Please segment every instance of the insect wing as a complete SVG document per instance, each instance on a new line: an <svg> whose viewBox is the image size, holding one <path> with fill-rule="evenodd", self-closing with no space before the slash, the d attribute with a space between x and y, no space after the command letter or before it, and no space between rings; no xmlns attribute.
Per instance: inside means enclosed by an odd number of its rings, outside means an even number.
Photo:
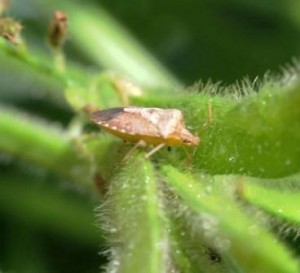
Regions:
<svg viewBox="0 0 300 273"><path fill-rule="evenodd" d="M116 131L132 135L151 136L160 136L157 126L147 119L141 115L140 115L138 111L125 111L129 108L114 108L110 109L99 111L92 114L91 119L99 125ZM145 108L139 108L141 111Z"/></svg>
<svg viewBox="0 0 300 273"><path fill-rule="evenodd" d="M146 133L148 131L147 135L157 136L161 137L166 138L177 130L178 125L181 125L183 119L182 114L179 110L175 109L171 109L149 108L142 108L130 107L128 108L124 108L125 112L134 114L135 117L147 121L148 126L148 130L144 129Z"/></svg>

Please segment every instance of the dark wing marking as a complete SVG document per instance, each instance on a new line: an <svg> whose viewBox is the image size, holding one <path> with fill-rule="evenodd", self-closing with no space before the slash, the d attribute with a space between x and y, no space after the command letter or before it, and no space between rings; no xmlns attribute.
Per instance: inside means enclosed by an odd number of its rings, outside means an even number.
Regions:
<svg viewBox="0 0 300 273"><path fill-rule="evenodd" d="M104 110L99 111L92 113L90 117L92 121L93 121L100 124L109 122L111 120L118 117L119 115L123 114L124 110L124 108L120 107L116 108L112 108Z"/></svg>

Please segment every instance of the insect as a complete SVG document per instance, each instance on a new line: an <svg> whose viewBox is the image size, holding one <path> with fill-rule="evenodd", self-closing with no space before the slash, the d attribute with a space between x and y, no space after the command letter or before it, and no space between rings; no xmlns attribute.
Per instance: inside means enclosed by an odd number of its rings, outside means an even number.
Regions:
<svg viewBox="0 0 300 273"><path fill-rule="evenodd" d="M136 143L139 147L142 143L156 146L145 156L148 157L160 149L165 146L199 146L199 137L195 136L185 127L183 115L181 111L177 109L146 108L140 107L121 107L119 108L112 108L93 112L90 116L91 120L106 131L126 141Z"/></svg>

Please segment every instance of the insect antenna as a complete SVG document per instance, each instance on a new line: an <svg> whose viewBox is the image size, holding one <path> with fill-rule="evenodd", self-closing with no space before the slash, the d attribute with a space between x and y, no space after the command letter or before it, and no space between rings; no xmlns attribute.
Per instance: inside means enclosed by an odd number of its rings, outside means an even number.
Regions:
<svg viewBox="0 0 300 273"><path fill-rule="evenodd" d="M207 114L207 118L206 122L202 125L202 129L207 129L208 127L213 121L212 105L210 101L208 103Z"/></svg>

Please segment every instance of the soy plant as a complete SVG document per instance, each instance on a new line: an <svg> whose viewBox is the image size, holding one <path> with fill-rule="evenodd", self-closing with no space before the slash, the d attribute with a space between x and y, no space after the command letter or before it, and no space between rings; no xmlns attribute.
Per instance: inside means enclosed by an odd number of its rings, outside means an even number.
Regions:
<svg viewBox="0 0 300 273"><path fill-rule="evenodd" d="M246 81L241 84L225 87L210 83L184 90L177 85L173 87L168 77L157 68L157 75L161 75L161 88L157 82L160 77L155 78L155 86L132 84L127 75L102 71L95 75L88 75L84 69L65 64L62 47L64 38L59 40L59 48L54 49L54 66L48 58L36 55L34 50L24 58L17 54L8 54L12 49L1 43L2 52L8 60L13 59L30 70L33 77L46 73L52 83L57 83L61 90L56 92L58 96L73 112L73 118L68 127L59 129L15 109L2 106L0 112L0 151L46 169L93 196L100 191L100 204L97 210L98 225L107 239L105 252L110 261L102 270L108 272L141 272L145 273L172 272L260 272L266 273L299 272L297 247L293 242L284 239L274 222L283 222L295 238L298 231L300 206L298 192L299 187L300 129L300 94L299 71L296 67L275 78L268 78L255 85ZM180 110L184 114L186 126L200 142L197 147L188 147L188 156L180 145L169 150L165 147L149 157L144 158L151 147L138 148L127 156L133 145L104 132L97 127L85 128L90 125L89 112L120 106L125 104L141 107L171 108ZM65 31L67 17L62 13L56 13L57 24ZM74 5L70 9L69 20L79 12ZM116 29L124 39L126 35L120 29ZM135 123L134 116L129 122Z"/></svg>
<svg viewBox="0 0 300 273"><path fill-rule="evenodd" d="M230 89L224 90L222 95L199 93L180 95L173 100L150 98L151 105L178 108L186 113L188 123L200 135L201 143L193 152L193 158L189 164L185 164L180 148L170 152L164 151L145 162L138 153L136 159L121 167L121 173L112 177L106 200L100 213L109 224L106 228L112 239L112 258L110 270L120 272L293 272L299 271L295 250L276 237L276 229L268 219L277 217L291 221L293 228L299 223L299 217L295 218L294 210L299 211L299 201L293 187L297 187L298 175L294 178L296 185L289 184L290 176L299 172L298 167L299 150L297 145L299 138L299 84L296 82L287 87L272 80L261 84L259 90L250 92L245 96L228 93ZM205 125L208 118L207 104L212 104L213 116L209 124ZM147 194L147 187L155 187L156 197ZM148 106L146 97L137 99L136 102ZM278 183L283 187L283 191L278 189ZM287 123L290 129L287 135ZM280 201L275 201L274 196Z"/></svg>

